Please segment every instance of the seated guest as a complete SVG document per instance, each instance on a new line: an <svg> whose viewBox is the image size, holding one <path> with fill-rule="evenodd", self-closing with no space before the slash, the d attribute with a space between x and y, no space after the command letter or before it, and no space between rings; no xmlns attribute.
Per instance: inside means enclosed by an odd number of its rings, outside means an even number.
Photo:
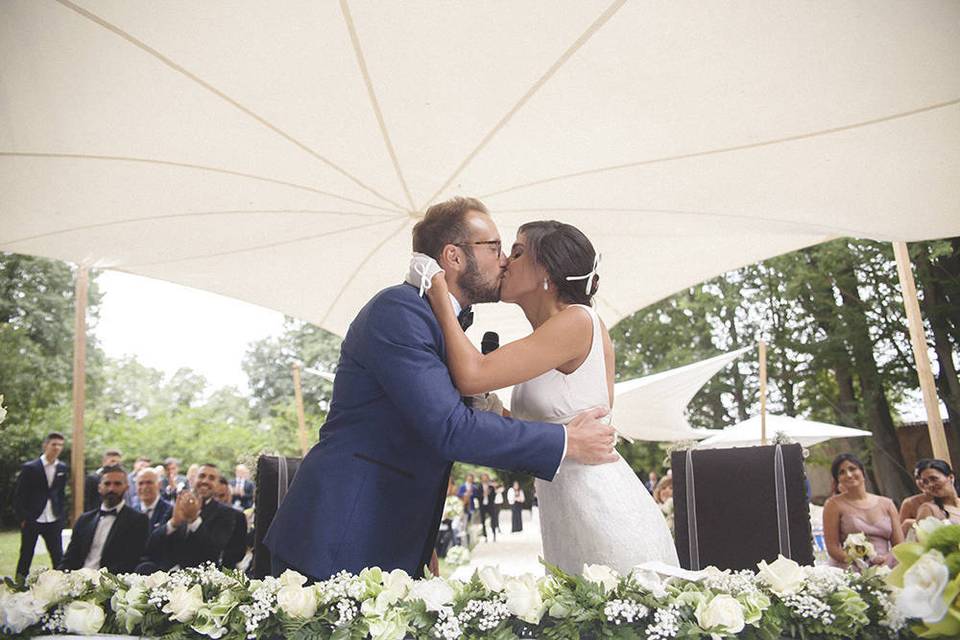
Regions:
<svg viewBox="0 0 960 640"><path fill-rule="evenodd" d="M233 506L242 510L252 507L254 498L255 486L253 482L249 479L250 473L247 466L239 463L235 468L235 479L232 484L231 489L232 500Z"/></svg>
<svg viewBox="0 0 960 640"><path fill-rule="evenodd" d="M859 532L864 533L875 549L876 555L868 560L869 564L894 566L895 559L890 549L904 540L897 510L890 498L875 495L866 491L863 463L850 453L837 455L830 468L834 481L834 496L828 499L824 505L823 518L824 536L831 565L847 568L851 562L842 546L848 535Z"/></svg>
<svg viewBox="0 0 960 640"><path fill-rule="evenodd" d="M173 457L169 457L164 460L163 466L164 468L164 476L161 482L160 492L162 497L169 501L175 500L178 494L185 489L190 488L187 481L187 478L179 473L179 460Z"/></svg>
<svg viewBox="0 0 960 640"><path fill-rule="evenodd" d="M932 500L923 504L918 508L917 517L918 521L928 517L934 517L940 520L945 520L952 524L960 524L960 500L957 492L954 473L950 467L945 461L937 459L927 459L920 470L922 483L925 489L931 494Z"/></svg>
<svg viewBox="0 0 960 640"><path fill-rule="evenodd" d="M217 485L216 498L221 504L231 508L234 513L235 524L233 534L224 551L221 561L222 567L230 569L235 568L245 557L247 549L247 519L243 511L230 506L233 496L231 484L221 476Z"/></svg>
<svg viewBox="0 0 960 640"><path fill-rule="evenodd" d="M234 510L219 503L213 496L220 477L219 469L214 464L203 464L198 471L195 486L192 490L183 490L177 497L171 517L164 526L160 526L153 530L148 541L145 560L137 568L138 573L148 574L158 570L167 570L178 568L196 567L205 562L220 563L221 557L233 535L236 522Z"/></svg>
<svg viewBox="0 0 960 640"><path fill-rule="evenodd" d="M933 499L928 489L921 481L921 471L930 459L924 458L917 461L914 471L914 479L917 487L921 493L908 497L902 502L899 513L901 522L901 527L905 537L917 519L917 512L920 506L925 503L929 502Z"/></svg>
<svg viewBox="0 0 960 640"><path fill-rule="evenodd" d="M121 465L122 456L121 451L114 449L108 449L103 453L101 466L93 472L89 474L85 477L84 495L84 512L92 510L97 508L100 502L99 488L100 477L104 468Z"/></svg>
<svg viewBox="0 0 960 640"><path fill-rule="evenodd" d="M128 474L128 481L129 487L125 499L127 505L139 510L140 509L138 493L137 478L140 471L150 466L150 458L143 456L138 456L134 463L133 471Z"/></svg>
<svg viewBox="0 0 960 640"><path fill-rule="evenodd" d="M137 491L139 511L146 514L149 520L151 532L159 526L166 524L173 514L173 504L159 496L160 484L160 478L155 469L148 467L141 470L137 477Z"/></svg>
<svg viewBox="0 0 960 640"><path fill-rule="evenodd" d="M84 513L77 519L69 545L59 568L73 570L84 568L97 569L104 568L115 574L132 572L138 564L145 547L149 529L147 516L125 505L123 499L127 489L127 472L119 466L108 466L101 470L98 491L101 503L97 508Z"/></svg>

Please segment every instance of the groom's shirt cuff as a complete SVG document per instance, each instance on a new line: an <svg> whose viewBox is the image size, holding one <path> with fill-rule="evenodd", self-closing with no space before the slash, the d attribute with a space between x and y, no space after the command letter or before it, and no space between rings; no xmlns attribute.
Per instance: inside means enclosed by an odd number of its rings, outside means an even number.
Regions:
<svg viewBox="0 0 960 640"><path fill-rule="evenodd" d="M567 425L562 425L564 433L564 445L562 455L558 466L554 476L555 477L558 475L562 466L562 463L566 457L567 453L568 438Z"/></svg>

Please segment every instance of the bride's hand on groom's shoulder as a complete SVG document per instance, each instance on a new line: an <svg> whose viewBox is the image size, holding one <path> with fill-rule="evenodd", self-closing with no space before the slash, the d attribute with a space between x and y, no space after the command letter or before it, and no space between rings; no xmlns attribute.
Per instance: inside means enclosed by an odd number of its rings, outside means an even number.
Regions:
<svg viewBox="0 0 960 640"><path fill-rule="evenodd" d="M604 423L600 420L610 412L607 408L598 407L581 413L566 425L567 435L567 458L585 464L603 464L617 461L619 457L614 448L615 438L615 430L609 425Z"/></svg>
<svg viewBox="0 0 960 640"><path fill-rule="evenodd" d="M449 292L444 272L440 271L434 275L431 280L431 287L426 291L426 295L431 302L446 300Z"/></svg>

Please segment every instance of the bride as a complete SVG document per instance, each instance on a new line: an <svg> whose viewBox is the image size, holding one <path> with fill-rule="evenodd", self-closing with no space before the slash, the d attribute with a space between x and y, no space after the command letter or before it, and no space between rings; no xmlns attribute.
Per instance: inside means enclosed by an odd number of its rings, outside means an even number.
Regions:
<svg viewBox="0 0 960 640"><path fill-rule="evenodd" d="M588 238L573 226L555 221L534 221L521 226L511 251L501 284L501 301L518 304L533 328L532 334L486 355L480 353L461 330L442 274L435 275L426 294L444 332L448 365L454 382L463 395L475 395L515 384L510 408L514 418L564 424L581 411L598 406L612 408L614 393L614 350L609 334L590 303L598 287L597 266L600 260ZM569 573L580 573L585 563L608 565L624 574L639 563L655 560L678 566L677 554L664 517L638 478L622 457L615 463L588 467L565 459L553 481L536 480L545 560Z"/></svg>

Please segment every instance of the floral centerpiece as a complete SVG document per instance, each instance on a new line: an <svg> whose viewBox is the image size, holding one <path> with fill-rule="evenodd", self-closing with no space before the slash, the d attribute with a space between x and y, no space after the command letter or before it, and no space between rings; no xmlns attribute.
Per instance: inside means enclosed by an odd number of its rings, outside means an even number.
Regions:
<svg viewBox="0 0 960 640"><path fill-rule="evenodd" d="M505 576L491 566L477 571L467 582L437 578L416 581L400 570L367 569L356 575L341 573L314 585L292 570L275 579L249 580L240 573L207 567L143 576L110 574L104 570L65 572L48 570L32 574L25 583L7 582L0 590L0 625L5 634L23 637L48 634L129 634L174 640L201 639L245 640L332 638L336 640L469 639L545 638L549 640L592 638L661 640L667 638L743 638L771 640L779 638L907 638L880 570L870 569L861 574L828 567L802 567L782 557L772 564L761 563L758 572L709 570L680 577L667 577L638 568L623 576L603 565L587 565L578 577L549 566L547 576Z"/></svg>
<svg viewBox="0 0 960 640"><path fill-rule="evenodd" d="M888 582L900 590L897 595L897 604L900 614L911 622L911 626L918 635L925 638L960 638L960 557L960 525L952 525L931 517L914 524L917 542L906 542L894 547L893 552L900 564L888 576Z"/></svg>
<svg viewBox="0 0 960 640"><path fill-rule="evenodd" d="M464 512L464 506L462 500L456 496L450 496L446 498L444 505L443 520L454 520L460 517Z"/></svg>
<svg viewBox="0 0 960 640"><path fill-rule="evenodd" d="M471 555L470 550L465 547L460 545L449 547L445 559L449 564L457 566L469 563Z"/></svg>

